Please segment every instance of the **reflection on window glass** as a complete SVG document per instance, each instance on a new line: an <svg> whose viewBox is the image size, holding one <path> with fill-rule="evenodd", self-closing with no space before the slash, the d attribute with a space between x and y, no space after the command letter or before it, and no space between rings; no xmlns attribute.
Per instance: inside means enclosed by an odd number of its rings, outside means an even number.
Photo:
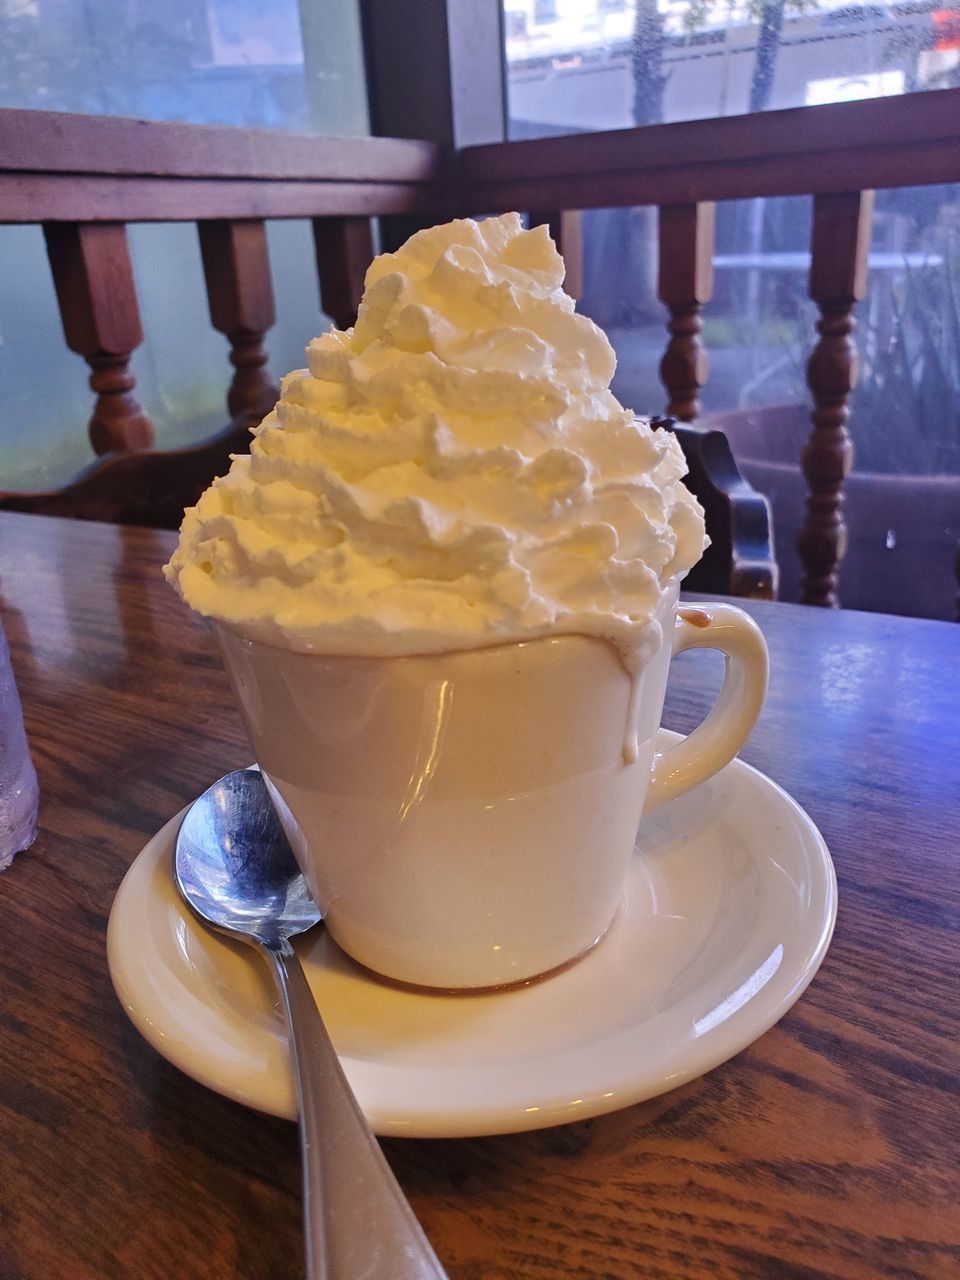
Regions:
<svg viewBox="0 0 960 1280"><path fill-rule="evenodd" d="M526 137L720 116L960 85L960 5L954 0L924 0L887 4L852 4L837 0L751 0L747 3L706 0L503 0L511 137Z"/></svg>
<svg viewBox="0 0 960 1280"><path fill-rule="evenodd" d="M901 70L884 72L870 72L859 75L834 77L808 81L806 88L805 105L819 105L885 96L894 96L904 92L906 74Z"/></svg>
<svg viewBox="0 0 960 1280"><path fill-rule="evenodd" d="M315 0L301 7L297 0L165 0L161 6L154 0L0 0L0 106L285 129L350 134L367 131L357 10L353 0Z"/></svg>

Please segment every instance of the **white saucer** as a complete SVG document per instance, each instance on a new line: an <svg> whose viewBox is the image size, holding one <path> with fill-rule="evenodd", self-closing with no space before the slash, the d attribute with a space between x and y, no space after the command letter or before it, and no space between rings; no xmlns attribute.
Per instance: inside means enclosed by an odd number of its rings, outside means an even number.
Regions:
<svg viewBox="0 0 960 1280"><path fill-rule="evenodd" d="M624 906L606 937L591 953L565 971L528 987L481 995L423 994L382 983L346 958L321 928L302 940L301 957L348 1077L375 1131L382 1135L434 1137L474 1136L539 1128L606 1113L664 1092L728 1060L774 1024L800 996L824 957L836 916L836 880L828 850L812 821L784 791L753 768L737 760L709 782L650 816L631 872ZM108 932L108 962L118 997L137 1028L160 1053L193 1078L240 1102L280 1116L296 1116L283 1021L265 964L248 948L209 933L182 906L170 874L179 814L152 839L130 868L113 903Z"/></svg>

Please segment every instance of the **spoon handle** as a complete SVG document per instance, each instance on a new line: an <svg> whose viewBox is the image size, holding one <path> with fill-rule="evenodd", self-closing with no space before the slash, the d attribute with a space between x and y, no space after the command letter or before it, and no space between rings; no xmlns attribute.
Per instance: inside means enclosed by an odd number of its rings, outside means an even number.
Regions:
<svg viewBox="0 0 960 1280"><path fill-rule="evenodd" d="M388 1277L392 1280L446 1280L446 1275L391 1170L346 1079L297 956L287 940L263 948L272 963L287 1015L292 1059L300 1107L300 1132L303 1176L306 1267L308 1280L355 1280L361 1276Z"/></svg>

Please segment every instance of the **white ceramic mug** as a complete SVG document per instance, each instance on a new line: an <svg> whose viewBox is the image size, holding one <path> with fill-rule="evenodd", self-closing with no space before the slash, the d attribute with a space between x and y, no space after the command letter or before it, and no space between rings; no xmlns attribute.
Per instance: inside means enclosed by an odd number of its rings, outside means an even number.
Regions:
<svg viewBox="0 0 960 1280"><path fill-rule="evenodd" d="M440 988L480 988L522 981L560 967L590 949L608 929L620 901L642 814L712 775L736 755L758 716L766 690L767 654L762 634L746 613L723 603L678 610L676 589L662 607L663 642L634 685L614 648L603 639L563 636L434 655L380 658L317 655L280 650L219 627L222 649L257 756L298 860L334 939L356 961L394 980ZM686 740L657 756L655 745L671 655L693 647L717 648L727 656L724 683L712 713Z"/></svg>

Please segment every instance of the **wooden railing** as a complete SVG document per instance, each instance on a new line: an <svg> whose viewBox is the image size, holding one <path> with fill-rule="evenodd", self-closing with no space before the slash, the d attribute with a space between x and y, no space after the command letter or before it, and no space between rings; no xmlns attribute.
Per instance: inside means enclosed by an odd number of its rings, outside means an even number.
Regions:
<svg viewBox="0 0 960 1280"><path fill-rule="evenodd" d="M437 148L426 142L376 138L334 139L29 111L0 111L0 223L42 223L67 345L87 359L95 402L88 429L93 451L106 460L58 492L2 495L2 505L10 508L177 525L183 508L248 440L248 429L274 405L278 389L268 373L265 337L275 317L264 219L302 217L312 219L321 306L340 325L352 324L372 250L371 215L408 214L435 220L453 211L449 195L437 184ZM230 427L198 448L154 452L155 429L138 402L129 360L143 336L125 225L132 221L189 221L197 224L211 324L227 338L233 371L226 397Z"/></svg>
<svg viewBox="0 0 960 1280"><path fill-rule="evenodd" d="M296 217L312 219L321 306L341 327L352 322L372 248L370 217L397 213L433 222L459 213L528 210L532 221L549 223L568 262L568 288L577 293L579 208L656 204L660 219L659 294L666 309L669 335L661 367L668 413L686 423L695 422L708 365L700 335L702 310L712 297L714 202L745 197L813 193L810 293L819 310L819 338L808 368L813 424L803 461L810 497L798 544L805 568L803 596L809 603L833 605L846 538L841 497L852 454L846 424L857 359L851 335L855 305L864 294L873 188L960 181L960 89L891 99L464 149L447 164L429 143L385 138L333 139L34 112L0 111L0 222L43 223L67 344L86 358L96 399L88 431L95 451L106 459L62 492L0 496L0 506L170 523L275 400L276 387L267 371L265 337L275 318L263 220ZM154 429L138 403L128 360L143 337L124 225L131 220L197 222L212 325L227 337L234 370L226 398L232 426L204 445L170 454L153 451ZM743 488L714 441L700 452L712 458L731 523L732 589L758 595L773 595L776 578L756 496ZM143 508L132 505L127 478L138 476Z"/></svg>
<svg viewBox="0 0 960 1280"><path fill-rule="evenodd" d="M714 203L725 199L813 194L809 294L819 310L818 340L808 365L808 383L813 407L811 432L802 460L808 487L807 515L797 539L804 570L802 600L812 604L836 606L839 568L848 536L843 516L843 485L851 467L852 449L847 429L848 399L855 381L854 309L865 293L874 189L960 181L960 89L884 99L465 149L459 155L461 199L467 207L493 212L518 208L555 210L538 216L560 227L563 211L610 206L657 205L660 211L660 297L668 309L670 337L660 372L668 394L668 412L689 423L696 419L708 365L700 337L702 308L711 298Z"/></svg>
<svg viewBox="0 0 960 1280"><path fill-rule="evenodd" d="M323 309L341 324L353 315L371 253L370 216L395 213L436 215L441 200L436 184L436 148L425 142L375 138L333 139L40 112L0 111L0 222L42 222L68 346L89 361L97 403L89 429L96 453L143 447L153 442L153 431L133 397L128 357L142 340L135 286L127 248L125 224L134 221L189 221L197 223L212 324L229 339L235 372L227 399L231 413L267 411L277 391L265 373L264 334L275 322L264 218L312 218Z"/></svg>

